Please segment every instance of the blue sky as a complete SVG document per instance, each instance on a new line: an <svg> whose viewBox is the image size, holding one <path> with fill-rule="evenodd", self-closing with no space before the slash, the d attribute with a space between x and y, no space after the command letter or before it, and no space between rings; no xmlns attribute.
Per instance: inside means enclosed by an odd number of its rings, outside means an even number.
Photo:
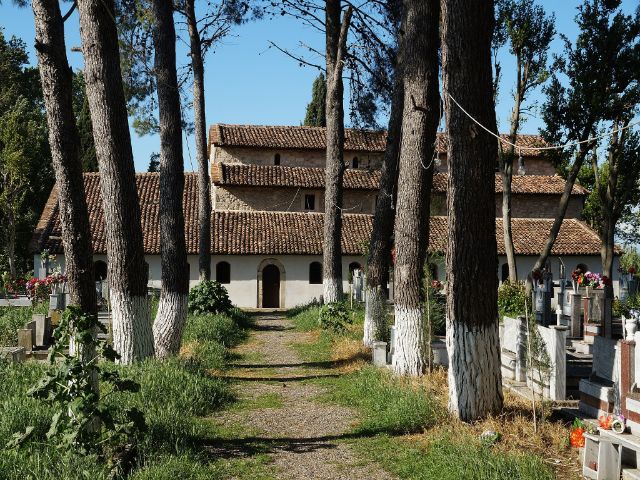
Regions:
<svg viewBox="0 0 640 480"><path fill-rule="evenodd" d="M311 84L318 72L313 68L304 67L269 46L270 40L285 48L295 49L301 40L310 45L322 46L323 38L315 31L288 17L280 17L246 24L236 28L233 36L229 37L207 58L205 67L207 124L219 122L227 123L297 125L303 120L306 105L310 98ZM32 11L28 8L22 9L12 6L10 1L0 3L0 23L7 37L14 35L23 39L28 46L32 62L37 62L33 50L34 29ZM556 30L572 39L577 35L574 19L580 0L537 0L545 9L556 14ZM500 129L504 131L508 123L511 105L511 92L514 79L511 73L513 61L506 50L501 55L503 72L497 116ZM132 141L136 170L145 172L151 153L160 151L158 136L139 137L132 131ZM66 22L67 48L80 45L77 13ZM196 169L194 141L190 137L185 147L185 169L190 170ZM537 133L541 123L535 116L528 118L522 128L523 133ZM69 51L69 61L75 69L82 68L82 54ZM532 93L527 104L541 103L543 99L541 91ZM637 4L637 0L623 0L625 12L631 13ZM186 62L185 47L181 43L178 48L179 61ZM557 53L563 46L557 38L550 49Z"/></svg>

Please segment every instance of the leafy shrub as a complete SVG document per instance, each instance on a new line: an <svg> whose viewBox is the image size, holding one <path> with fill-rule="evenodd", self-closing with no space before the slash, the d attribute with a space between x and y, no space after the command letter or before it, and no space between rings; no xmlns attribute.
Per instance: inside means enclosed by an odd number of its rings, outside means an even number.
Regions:
<svg viewBox="0 0 640 480"><path fill-rule="evenodd" d="M324 305L320 308L319 317L319 322L322 329L331 331L338 334L346 333L347 325L353 324L353 319L349 313L344 303L333 303Z"/></svg>
<svg viewBox="0 0 640 480"><path fill-rule="evenodd" d="M46 313L48 306L45 304L38 304L33 307L0 307L0 346L13 346L17 345L17 329L23 328L25 324L31 320L32 314L37 313Z"/></svg>
<svg viewBox="0 0 640 480"><path fill-rule="evenodd" d="M219 315L205 315L189 316L185 329L184 336L184 341L194 341L202 343L210 342L219 344L227 348L231 348L237 345L245 339L247 334L241 327L235 319L227 315Z"/></svg>
<svg viewBox="0 0 640 480"><path fill-rule="evenodd" d="M190 313L197 315L209 314L225 313L232 309L232 305L225 287L216 281L204 281L189 291L189 297L188 306Z"/></svg>
<svg viewBox="0 0 640 480"><path fill-rule="evenodd" d="M616 317L621 317L623 314L626 318L630 316L630 310L640 310L640 293L636 293L636 294L628 296L626 300L623 302L617 299L615 299L612 306L613 310L613 315Z"/></svg>
<svg viewBox="0 0 640 480"><path fill-rule="evenodd" d="M627 272L631 268L635 269L636 272L640 272L640 254L637 250L633 249L628 249L620 258L619 263L621 271Z"/></svg>
<svg viewBox="0 0 640 480"><path fill-rule="evenodd" d="M526 302L527 297L524 284L523 282L517 282L513 283L506 281L498 288L498 308L500 321L504 316L513 317L525 314Z"/></svg>

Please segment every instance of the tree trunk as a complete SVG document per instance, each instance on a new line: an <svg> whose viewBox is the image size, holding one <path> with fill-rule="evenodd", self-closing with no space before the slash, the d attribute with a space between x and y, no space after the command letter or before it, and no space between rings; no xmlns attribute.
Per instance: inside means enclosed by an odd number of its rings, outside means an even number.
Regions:
<svg viewBox="0 0 640 480"><path fill-rule="evenodd" d="M194 5L194 0L185 0L185 10L189 33L191 62L194 77L193 90L193 103L195 130L196 153L198 165L198 210L199 232L199 276L201 281L208 281L211 277L211 208L209 168L207 143L207 134L204 87L204 70L200 35L198 29Z"/></svg>
<svg viewBox="0 0 640 480"><path fill-rule="evenodd" d="M127 364L154 355L154 350L147 292L147 279L148 269L145 263L140 218L140 207L137 194L132 150L122 78L113 0L77 0L80 17L80 30L85 66L86 91L90 109L97 156L101 178L101 190L105 222L105 230L110 272L109 277L109 288L113 327L113 346L120 355L120 362Z"/></svg>
<svg viewBox="0 0 640 480"><path fill-rule="evenodd" d="M158 311L153 327L156 355L161 358L178 353L187 314L188 280L188 268L185 241L185 230L183 209L184 173L182 150L181 109L176 67L176 39L172 3L162 0L152 0L152 10L154 25L155 66L158 100L161 148L160 159L160 234L162 277L162 286Z"/></svg>
<svg viewBox="0 0 640 480"><path fill-rule="evenodd" d="M449 178L447 191L448 213L448 243L446 259L448 287L447 308L447 346L449 358L449 410L464 421L470 421L500 410L503 404L497 312L497 250L495 232L495 212L494 167L497 156L497 142L493 136L481 129L450 100L449 94L483 125L496 132L496 121L492 95L491 42L494 20L494 1L478 0L443 0L442 56L447 128L449 134L448 159Z"/></svg>
<svg viewBox="0 0 640 480"><path fill-rule="evenodd" d="M385 299L385 291L389 278L389 270L395 214L393 207L396 189L398 172L398 162L402 124L404 92L402 87L401 76L398 63L395 72L396 77L389 121L385 152L381 172L380 189L376 203L366 277L367 283L365 291L366 299L366 305L363 342L365 346L370 347L374 341L380 341L386 339L387 333Z"/></svg>
<svg viewBox="0 0 640 480"><path fill-rule="evenodd" d="M341 265L342 259L341 242L342 222L344 155L344 130L343 85L342 75L346 50L346 41L352 13L351 6L346 11L341 21L341 0L326 0L326 59L327 81L326 116L326 169L323 256L323 279L324 301L328 303L338 302L343 298Z"/></svg>
<svg viewBox="0 0 640 480"><path fill-rule="evenodd" d="M7 215L8 219L7 250L7 256L9 267L9 271L13 278L17 275L16 260L15 256L16 234L15 216L11 210Z"/></svg>
<svg viewBox="0 0 640 480"><path fill-rule="evenodd" d="M399 52L404 89L402 128L400 151L397 210L394 230L396 257L394 281L396 341L393 368L395 373L405 375L421 375L427 369L429 354L429 331L423 313L423 287L424 267L429 241L430 196L433 176L433 161L440 106L438 73L439 21L439 0L409 0L405 2L403 37Z"/></svg>
<svg viewBox="0 0 640 480"><path fill-rule="evenodd" d="M532 270L541 269L546 263L559 232L564 219L574 185L585 158L591 147L583 144L580 149L577 155L571 170L565 182L564 190L559 202L558 209L543 250L536 261ZM532 288L532 281L530 273L527 277L526 286L527 295L530 295Z"/></svg>
<svg viewBox="0 0 640 480"><path fill-rule="evenodd" d="M72 303L78 305L86 314L97 314L96 293L93 270L93 258L88 210L85 196L81 161L79 155L80 141L72 106L72 73L67 60L64 36L64 24L60 10L58 0L32 0L32 7L35 19L36 37L35 44L42 87L47 116L48 134L58 194L58 203L65 259L66 274Z"/></svg>
<svg viewBox="0 0 640 480"><path fill-rule="evenodd" d="M516 150L514 146L517 140L517 136L520 124L521 108L524 96L524 90L527 79L526 70L523 77L522 58L517 54L516 67L517 71L515 99L511 117L509 140L511 144L507 150L507 154L501 155L502 176L503 190L502 212L503 224L503 237L509 272L509 281L514 284L518 280L514 246L512 234L511 211L513 164L515 157Z"/></svg>

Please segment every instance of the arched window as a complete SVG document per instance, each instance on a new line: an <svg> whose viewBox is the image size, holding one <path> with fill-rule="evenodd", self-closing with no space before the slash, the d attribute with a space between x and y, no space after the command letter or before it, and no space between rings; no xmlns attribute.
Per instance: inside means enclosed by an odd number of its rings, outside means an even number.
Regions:
<svg viewBox="0 0 640 480"><path fill-rule="evenodd" d="M108 270L107 263L101 260L99 260L94 263L94 270L95 280L97 281L101 281L106 279L107 278Z"/></svg>
<svg viewBox="0 0 640 480"><path fill-rule="evenodd" d="M309 284L322 284L322 264L319 262L312 262L309 266Z"/></svg>
<svg viewBox="0 0 640 480"><path fill-rule="evenodd" d="M281 157L279 153L276 153L274 157L274 165L280 165L281 159Z"/></svg>
<svg viewBox="0 0 640 480"><path fill-rule="evenodd" d="M576 266L576 270L578 270L583 274L589 271L589 269L587 265L583 263L581 263Z"/></svg>
<svg viewBox="0 0 640 480"><path fill-rule="evenodd" d="M216 264L216 279L218 283L225 284L230 284L230 264L225 261L221 261Z"/></svg>
<svg viewBox="0 0 640 480"><path fill-rule="evenodd" d="M504 282L508 280L509 278L509 268L508 263L504 263L501 267L501 281Z"/></svg>
<svg viewBox="0 0 640 480"><path fill-rule="evenodd" d="M352 168L357 169L359 166L359 160L357 156L355 157L353 157L352 164Z"/></svg>

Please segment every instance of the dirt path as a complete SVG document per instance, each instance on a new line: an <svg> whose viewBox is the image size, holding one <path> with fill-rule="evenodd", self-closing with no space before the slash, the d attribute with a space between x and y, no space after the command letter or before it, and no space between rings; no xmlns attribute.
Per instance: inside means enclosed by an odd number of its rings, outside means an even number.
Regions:
<svg viewBox="0 0 640 480"><path fill-rule="evenodd" d="M322 402L317 398L326 392L324 387L305 381L317 377L332 377L340 374L328 364L304 364L291 345L311 341L311 334L295 332L290 321L281 317L257 317L250 341L236 350L244 359L234 365L227 374L235 380L236 392L240 400L238 407L224 412L214 420L220 426L236 433L236 441L227 441L211 448L213 454L230 457L249 457L259 454L268 455L274 468L274 477L280 479L394 479L378 466L362 460L348 445L349 433L358 420L357 414L351 409Z"/></svg>

